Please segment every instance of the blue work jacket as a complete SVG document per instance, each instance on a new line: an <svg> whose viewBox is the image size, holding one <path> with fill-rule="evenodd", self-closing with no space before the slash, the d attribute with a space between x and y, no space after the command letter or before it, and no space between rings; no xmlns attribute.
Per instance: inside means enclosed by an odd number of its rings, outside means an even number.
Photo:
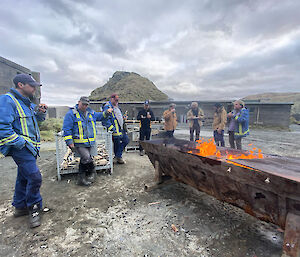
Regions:
<svg viewBox="0 0 300 257"><path fill-rule="evenodd" d="M122 129L114 113L113 111L110 116L105 120L102 121L103 126L105 126L108 130L113 132L113 136L122 136L122 132L123 128ZM110 108L114 109L113 108L113 106L111 102L109 101L104 105L103 110L104 111L105 111Z"/></svg>
<svg viewBox="0 0 300 257"><path fill-rule="evenodd" d="M109 116L106 112L96 112L90 108L87 108L86 115L78 109L78 104L74 107L70 108L70 109L65 116L63 124L63 134L65 141L67 145L73 144L76 146L89 147L95 145L96 137L96 127L95 125L96 121L101 121L105 119Z"/></svg>
<svg viewBox="0 0 300 257"><path fill-rule="evenodd" d="M0 96L0 150L3 155L8 155L10 151L14 151L14 148L21 149L25 146L31 151L34 156L38 155L40 147L40 133L37 121L41 121L45 120L46 113L33 111L36 105L31 102L29 98L22 96L16 89L12 88L8 93Z"/></svg>
<svg viewBox="0 0 300 257"><path fill-rule="evenodd" d="M234 137L236 138L247 137L245 136L249 135L249 112L247 108L245 107L246 108L242 108L234 117L235 121L236 120Z"/></svg>

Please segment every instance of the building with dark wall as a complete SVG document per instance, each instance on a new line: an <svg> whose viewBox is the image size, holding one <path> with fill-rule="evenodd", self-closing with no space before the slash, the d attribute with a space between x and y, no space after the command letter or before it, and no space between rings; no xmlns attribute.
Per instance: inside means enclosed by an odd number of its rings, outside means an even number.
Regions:
<svg viewBox="0 0 300 257"><path fill-rule="evenodd" d="M66 106L49 106L48 109L47 116L48 114L47 118L54 118L63 119L66 114L69 110L70 107Z"/></svg>
<svg viewBox="0 0 300 257"><path fill-rule="evenodd" d="M288 128L290 123L291 105L292 107L293 103L266 103L249 101L248 103L246 100L245 104L249 111L250 115L250 125L259 125L269 127L275 127ZM214 112L214 107L215 101L195 101L199 103L199 107L203 110L205 115L204 126L209 127L212 125L213 118ZM127 111L129 119L136 119L138 112L143 108L144 102L121 102L120 106L123 112ZM187 123L186 116L189 109L192 101L173 101L176 105L176 112L178 119L180 123ZM168 109L170 102L169 101L153 102L150 101L150 105L152 109L157 120L162 120L164 110ZM91 101L91 106L95 111L100 111L102 106L104 102ZM232 101L221 101L220 103L222 104L227 112L231 111L233 108Z"/></svg>
<svg viewBox="0 0 300 257"><path fill-rule="evenodd" d="M291 105L292 107L293 103L265 103L261 102L257 103L248 103L248 105L246 101L246 106L249 110L250 114L250 124L265 126L270 126L270 127L274 126L277 127L288 128L290 123L291 109Z"/></svg>
<svg viewBox="0 0 300 257"><path fill-rule="evenodd" d="M12 80L18 74L24 73L26 74L30 74L33 76L36 81L40 83L40 74L41 73L32 71L29 69L13 62L6 59L0 56L0 94L4 94L8 92L10 88L15 87ZM41 94L40 87L36 92L34 101L35 103L39 103L40 102Z"/></svg>

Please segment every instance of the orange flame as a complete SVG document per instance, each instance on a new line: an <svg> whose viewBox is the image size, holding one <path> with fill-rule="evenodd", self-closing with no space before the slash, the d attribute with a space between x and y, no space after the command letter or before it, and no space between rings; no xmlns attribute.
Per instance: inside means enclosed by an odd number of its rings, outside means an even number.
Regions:
<svg viewBox="0 0 300 257"><path fill-rule="evenodd" d="M239 154L235 155L229 154L227 151L226 155L227 153L226 159L256 159L261 159L263 158L263 154L262 154L260 149L259 148L256 154L255 152L256 148L254 148L248 152L249 154L245 155L247 154Z"/></svg>
<svg viewBox="0 0 300 257"><path fill-rule="evenodd" d="M221 157L221 154L219 150L218 152L213 138L206 140L202 138L202 139L197 140L196 149L198 150L197 155L199 155L205 157L210 156L214 156ZM189 153L192 153L192 151L189 151Z"/></svg>
<svg viewBox="0 0 300 257"><path fill-rule="evenodd" d="M209 156L213 157L217 157L219 159L229 160L240 159L261 159L263 158L263 154L262 154L260 149L253 147L253 149L245 153L235 154L231 154L227 151L221 153L217 148L213 138L207 139L202 138L199 140L195 142L197 142L196 149L199 151L195 154L205 157ZM189 151L188 153L194 153L193 151ZM228 161L227 162L235 164L235 163ZM253 144L249 144L250 147Z"/></svg>

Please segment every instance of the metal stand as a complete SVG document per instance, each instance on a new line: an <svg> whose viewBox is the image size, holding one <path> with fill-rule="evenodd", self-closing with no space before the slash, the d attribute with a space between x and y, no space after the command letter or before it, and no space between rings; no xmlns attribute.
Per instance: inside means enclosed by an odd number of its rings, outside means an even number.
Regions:
<svg viewBox="0 0 300 257"><path fill-rule="evenodd" d="M96 171L101 170L107 170L111 175L113 172L113 149L112 134L111 132L107 132L106 129L101 126L97 126L97 129L96 142L104 145L108 155L108 163L105 165L99 165L95 167ZM63 169L61 168L61 164L63 161L64 156L68 149L66 145L61 132L56 135L56 148L57 170L57 178L59 182L62 178L62 175L69 174L78 173L78 168L73 168Z"/></svg>
<svg viewBox="0 0 300 257"><path fill-rule="evenodd" d="M282 257L300 257L300 215L298 214L288 213L287 215L285 228L284 239L283 248L283 252Z"/></svg>

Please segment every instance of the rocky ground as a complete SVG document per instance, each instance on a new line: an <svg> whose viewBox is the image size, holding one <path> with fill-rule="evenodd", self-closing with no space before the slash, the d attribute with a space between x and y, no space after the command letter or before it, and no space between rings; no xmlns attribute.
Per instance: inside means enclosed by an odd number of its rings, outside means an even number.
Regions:
<svg viewBox="0 0 300 257"><path fill-rule="evenodd" d="M43 223L41 227L34 229L28 229L27 217L14 218L12 214L11 199L13 194L16 171L16 167L11 158L0 158L0 256L157 256L199 256L242 257L246 256L269 257L281 256L283 233L276 226L259 221L237 208L217 200L188 186L177 183L171 183L148 192L144 191L144 185L153 181L154 169L146 156L141 157L136 153L128 153L124 156L127 162L125 165L115 165L113 175L99 173L97 181L93 186L86 188L77 186L75 176L67 174L60 183L56 179L56 162L53 144L44 144L42 152L38 162L43 176L43 184L41 189L44 200L44 206L51 210L43 214ZM298 142L300 138L300 133L297 127L291 132L254 131L244 144L252 143L261 148L263 152L300 157ZM176 131L179 137L187 138L187 131L183 129ZM211 132L202 130L202 136L209 136Z"/></svg>

